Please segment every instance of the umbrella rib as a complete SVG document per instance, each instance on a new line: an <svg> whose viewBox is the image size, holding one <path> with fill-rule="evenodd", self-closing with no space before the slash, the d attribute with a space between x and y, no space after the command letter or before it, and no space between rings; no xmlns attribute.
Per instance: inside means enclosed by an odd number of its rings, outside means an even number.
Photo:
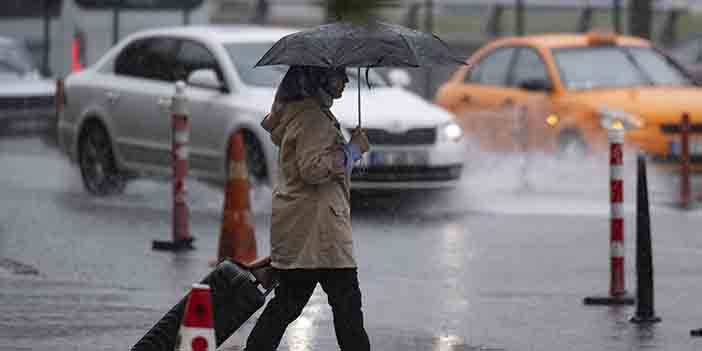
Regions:
<svg viewBox="0 0 702 351"><path fill-rule="evenodd" d="M414 62L408 63L409 64L414 66L417 67L419 66L418 62L416 62L416 53L405 37L401 34L398 34L402 41L410 52L413 54L412 57L414 60L415 58Z"/></svg>

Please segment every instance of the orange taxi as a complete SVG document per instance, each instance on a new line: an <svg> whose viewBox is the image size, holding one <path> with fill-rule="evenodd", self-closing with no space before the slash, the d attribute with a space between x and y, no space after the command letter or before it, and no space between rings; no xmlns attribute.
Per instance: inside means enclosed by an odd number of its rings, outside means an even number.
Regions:
<svg viewBox="0 0 702 351"><path fill-rule="evenodd" d="M702 123L702 92L677 63L642 39L633 37L594 32L583 34L553 34L506 38L493 41L480 49L440 87L435 98L436 103L454 113L468 135L484 149L494 151L541 150L555 152L575 151L581 153L607 150L607 127L625 128L626 143L641 149L657 160L675 162L680 149L679 135L675 134L683 113L689 113L692 123ZM702 140L692 138L691 152L693 160L702 161Z"/></svg>

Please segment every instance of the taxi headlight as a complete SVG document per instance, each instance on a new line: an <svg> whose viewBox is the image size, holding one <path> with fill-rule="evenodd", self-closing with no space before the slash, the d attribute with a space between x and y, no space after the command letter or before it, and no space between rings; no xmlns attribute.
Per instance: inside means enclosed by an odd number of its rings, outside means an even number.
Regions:
<svg viewBox="0 0 702 351"><path fill-rule="evenodd" d="M600 123L603 128L608 129L616 129L629 130L644 128L644 120L640 117L625 111L613 109L605 107L601 107L599 111L600 117Z"/></svg>
<svg viewBox="0 0 702 351"><path fill-rule="evenodd" d="M460 140L463 136L463 131L461 127L457 123L453 122L448 123L444 124L439 127L439 134L440 140L447 141L451 141L455 142Z"/></svg>

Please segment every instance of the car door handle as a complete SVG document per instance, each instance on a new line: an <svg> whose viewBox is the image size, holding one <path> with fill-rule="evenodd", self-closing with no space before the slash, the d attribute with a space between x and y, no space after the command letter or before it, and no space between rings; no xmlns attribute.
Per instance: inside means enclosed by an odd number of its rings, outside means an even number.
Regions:
<svg viewBox="0 0 702 351"><path fill-rule="evenodd" d="M506 98L503 102L503 106L508 107L514 105L514 100L511 98Z"/></svg>
<svg viewBox="0 0 702 351"><path fill-rule="evenodd" d="M169 109L171 106L172 102L172 98L168 97L159 97L157 101L158 106L164 109Z"/></svg>
<svg viewBox="0 0 702 351"><path fill-rule="evenodd" d="M109 103L113 104L116 103L119 99L120 98L120 94L116 92L112 91L108 91L105 95Z"/></svg>
<svg viewBox="0 0 702 351"><path fill-rule="evenodd" d="M471 103L472 98L471 95L463 95L461 98L461 102L466 104Z"/></svg>

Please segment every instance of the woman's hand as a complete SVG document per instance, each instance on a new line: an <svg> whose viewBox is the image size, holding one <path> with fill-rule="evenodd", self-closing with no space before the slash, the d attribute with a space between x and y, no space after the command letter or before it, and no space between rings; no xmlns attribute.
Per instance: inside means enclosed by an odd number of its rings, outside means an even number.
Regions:
<svg viewBox="0 0 702 351"><path fill-rule="evenodd" d="M352 132L350 143L354 144L358 147L362 154L368 151L370 147L369 145L369 141L365 133L362 128L356 127Z"/></svg>

